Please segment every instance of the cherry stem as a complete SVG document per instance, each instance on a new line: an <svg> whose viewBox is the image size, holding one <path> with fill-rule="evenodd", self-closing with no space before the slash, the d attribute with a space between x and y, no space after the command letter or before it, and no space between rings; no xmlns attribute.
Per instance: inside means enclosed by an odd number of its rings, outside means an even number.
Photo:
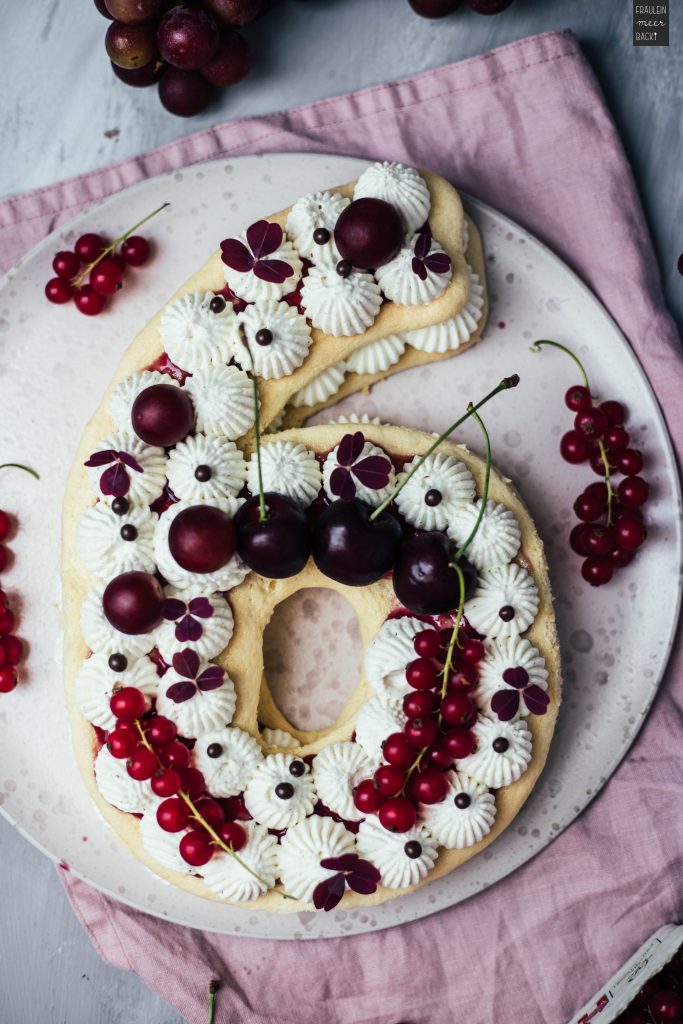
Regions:
<svg viewBox="0 0 683 1024"><path fill-rule="evenodd" d="M369 521L373 521L390 505L420 467L425 461L449 436L481 407L502 391L516 387L521 379L515 374L504 379L490 392L475 404L469 403L467 412L458 419L441 434L435 440L424 453L417 462L396 486L392 492L374 511L369 517Z"/></svg>
<svg viewBox="0 0 683 1024"><path fill-rule="evenodd" d="M209 984L209 1005L208 1024L214 1024L215 1018L215 997L219 987L219 983L217 979L212 979Z"/></svg>
<svg viewBox="0 0 683 1024"><path fill-rule="evenodd" d="M99 263L103 259L111 253L135 231L171 204L167 201L139 221L103 250L96 259L87 265L70 283L75 287L79 287L86 278Z"/></svg>
<svg viewBox="0 0 683 1024"><path fill-rule="evenodd" d="M266 881L251 868L240 858L231 845L225 843L213 828L200 813L191 797L184 790L180 789L177 795L185 802L192 814L192 818L198 822L210 836L215 844L235 859L238 864L268 889L269 887ZM139 720L136 720L136 725L142 744L153 753L162 771L164 767L156 752L149 742ZM275 889L282 898L289 899L296 899L285 892Z"/></svg>
<svg viewBox="0 0 683 1024"><path fill-rule="evenodd" d="M542 339L534 342L530 350L534 353L540 352L542 346L552 346L562 351L570 357L575 363L579 369L585 386L589 392L591 390L586 372L582 363L579 359L567 346L555 341L546 339Z"/></svg>
<svg viewBox="0 0 683 1024"><path fill-rule="evenodd" d="M264 495L262 472L261 449L260 408L260 402L258 390L258 383L254 367L254 363L244 327L241 323L238 328L241 341L246 349L251 365L252 382L254 405L254 417L255 451L257 462L257 467L259 491L259 522L265 521L267 517Z"/></svg>
<svg viewBox="0 0 683 1024"><path fill-rule="evenodd" d="M8 463L0 464L0 470L7 468L16 468L26 472L33 476L36 479L40 479L38 472L31 468L22 464L14 463Z"/></svg>

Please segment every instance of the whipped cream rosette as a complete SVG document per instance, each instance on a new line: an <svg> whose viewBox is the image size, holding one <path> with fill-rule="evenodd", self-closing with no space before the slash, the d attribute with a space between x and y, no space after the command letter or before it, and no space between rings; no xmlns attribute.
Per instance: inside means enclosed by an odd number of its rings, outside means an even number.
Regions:
<svg viewBox="0 0 683 1024"><path fill-rule="evenodd" d="M178 499L192 501L207 501L235 497L243 487L246 479L246 466L243 453L230 439L197 433L189 436L170 451L166 468L170 488Z"/></svg>
<svg viewBox="0 0 683 1024"><path fill-rule="evenodd" d="M525 632L531 625L536 617L539 607L539 593L533 578L522 566L513 562L480 571L474 596L466 602L464 611L467 619L477 632L491 638L509 636Z"/></svg>
<svg viewBox="0 0 683 1024"><path fill-rule="evenodd" d="M92 655L84 661L75 682L75 700L81 712L93 725L108 731L114 728L116 720L110 709L110 701L115 690L124 687L133 687L140 690L147 698L146 705L148 711L151 706L151 699L157 695L160 679L154 664L148 656L124 658L125 664L122 669L115 670L110 667L108 654L101 652Z"/></svg>
<svg viewBox="0 0 683 1024"><path fill-rule="evenodd" d="M436 863L437 857L437 847L432 837L420 824L403 833L393 833L384 828L376 818L370 817L360 823L357 839L357 850L361 857L375 866L381 872L381 884L392 889L399 889L414 885L426 876Z"/></svg>
<svg viewBox="0 0 683 1024"><path fill-rule="evenodd" d="M350 821L360 820L363 816L355 806L353 798L354 790L360 782L371 774L372 767L360 743L347 742L334 743L324 748L316 757L313 763L313 772L315 787L319 798L325 806L345 820Z"/></svg>
<svg viewBox="0 0 683 1024"><path fill-rule="evenodd" d="M157 821L156 808L152 807L144 811L140 823L140 838L142 845L146 851L159 865L168 870L186 874L194 873L196 869L185 861L179 851L179 837L177 833L170 833L161 828Z"/></svg>
<svg viewBox="0 0 683 1024"><path fill-rule="evenodd" d="M261 447L261 467L264 492L275 492L289 497L302 508L308 507L317 497L320 491L322 478L321 470L314 453L308 450L304 445L291 441L276 440L263 443ZM247 473L247 486L252 494L258 494L258 462L255 453L250 460Z"/></svg>
<svg viewBox="0 0 683 1024"><path fill-rule="evenodd" d="M479 667L479 680L475 695L478 706L494 717L509 720L530 714L545 714L549 700L547 696L548 676L545 659L536 648L525 637L509 636L487 642L485 656Z"/></svg>
<svg viewBox="0 0 683 1024"><path fill-rule="evenodd" d="M318 191L304 196L297 200L291 208L286 221L286 231L295 248L301 256L310 260L315 264L336 264L341 257L334 241L334 229L339 216L349 204L350 199L336 192L322 192Z"/></svg>
<svg viewBox="0 0 683 1024"><path fill-rule="evenodd" d="M363 374L379 374L385 372L392 366L396 364L405 350L406 343L399 335L393 334L355 350L346 361L346 370L350 373Z"/></svg>
<svg viewBox="0 0 683 1024"><path fill-rule="evenodd" d="M298 749L301 745L299 740L290 733L283 729L266 727L261 730L261 737L263 742L267 747L271 747L287 749Z"/></svg>
<svg viewBox="0 0 683 1024"><path fill-rule="evenodd" d="M97 788L103 799L119 810L133 814L142 814L159 803L159 798L154 795L149 780L140 781L133 779L126 770L126 762L113 757L105 745L99 750L94 763L94 775Z"/></svg>
<svg viewBox="0 0 683 1024"><path fill-rule="evenodd" d="M229 303L213 301L217 298L212 292L193 292L177 298L165 308L160 320L159 331L163 347L174 364L188 373L192 373L229 362L236 342L238 324L233 307Z"/></svg>
<svg viewBox="0 0 683 1024"><path fill-rule="evenodd" d="M402 708L402 701L398 698L392 699L383 694L371 698L362 704L357 714L355 734L356 741L362 748L371 764L375 766L382 760L382 746L387 737L393 733L401 732L406 724L407 718ZM405 680L405 669L402 674ZM406 683L406 693L408 688Z"/></svg>
<svg viewBox="0 0 683 1024"><path fill-rule="evenodd" d="M216 852L202 870L204 880L207 886L222 899L230 901L243 902L255 900L275 885L278 871L278 851L277 838L264 827L252 822L245 822L243 826L247 834L247 843L239 852L238 858L222 850Z"/></svg>
<svg viewBox="0 0 683 1024"><path fill-rule="evenodd" d="M452 277L452 264L450 258L426 229L411 237L394 259L376 270L377 283L386 297L400 306L415 306L428 304L442 294Z"/></svg>
<svg viewBox="0 0 683 1024"><path fill-rule="evenodd" d="M340 823L326 817L312 816L300 821L288 829L281 841L279 849L279 872L285 890L298 899L307 902L311 900L316 886L328 880L336 873L334 869L322 867L321 861L342 856L354 851L354 836Z"/></svg>
<svg viewBox="0 0 683 1024"><path fill-rule="evenodd" d="M235 342L233 356L243 368L254 372L263 380L277 379L290 375L306 360L312 340L310 328L304 316L287 303L270 300L249 305L237 316L247 344L239 335Z"/></svg>
<svg viewBox="0 0 683 1024"><path fill-rule="evenodd" d="M336 393L344 382L346 370L346 365L343 361L328 367L292 396L291 403L295 408L314 406L325 401Z"/></svg>
<svg viewBox="0 0 683 1024"><path fill-rule="evenodd" d="M424 179L416 169L396 162L377 162L367 168L358 178L354 191L354 199L365 198L378 198L390 203L398 210L403 219L406 231L412 233L423 227L428 221L431 203L429 189Z"/></svg>
<svg viewBox="0 0 683 1024"><path fill-rule="evenodd" d="M468 776L464 771L447 771L448 790L443 800L431 805L421 804L419 810L420 821L436 843L450 849L465 849L481 842L490 831L494 823L496 812L495 798L486 785Z"/></svg>
<svg viewBox="0 0 683 1024"><path fill-rule="evenodd" d="M470 285L469 297L463 308L452 317L438 324L404 333L400 335L405 344L428 354L444 353L457 350L460 346L468 342L479 328L484 314L485 304L485 291L476 272L468 266Z"/></svg>
<svg viewBox="0 0 683 1024"><path fill-rule="evenodd" d="M98 502L80 520L77 533L78 550L84 564L99 579L108 579L121 573L131 571L155 572L154 544L154 535L157 516L146 506L130 506L126 512L117 515L106 502Z"/></svg>
<svg viewBox="0 0 683 1024"><path fill-rule="evenodd" d="M236 699L234 684L224 669L217 665L201 661L196 652L190 649L186 649L173 657L172 663L160 683L157 699L157 712L175 723L181 736L195 738L230 724L235 711Z"/></svg>
<svg viewBox="0 0 683 1024"><path fill-rule="evenodd" d="M414 645L415 636L424 629L424 623L419 619L407 615L387 620L367 648L364 661L365 674L371 687L384 699L401 698L411 691L405 673L406 667L416 656Z"/></svg>
<svg viewBox="0 0 683 1024"><path fill-rule="evenodd" d="M378 283L370 273L353 268L346 276L342 276L334 265L311 267L304 281L301 292L303 307L313 326L327 334L341 337L361 334L374 323L382 303L382 295Z"/></svg>
<svg viewBox="0 0 683 1024"><path fill-rule="evenodd" d="M136 436L130 428L108 436L97 444L85 463L92 488L99 499L108 503L118 497L124 497L131 503L148 505L161 495L166 481L166 457L163 448L147 445Z"/></svg>
<svg viewBox="0 0 683 1024"><path fill-rule="evenodd" d="M292 755L279 752L267 756L256 768L244 792L245 805L255 819L270 828L279 829L288 828L311 814L316 801L316 793L314 780L309 767L304 761Z"/></svg>
<svg viewBox="0 0 683 1024"><path fill-rule="evenodd" d="M263 762L263 753L259 744L250 734L236 727L225 727L217 730L205 732L198 738L192 753L192 764L201 771L206 781L208 791L215 796L225 798L237 795L243 791L257 768Z"/></svg>
<svg viewBox="0 0 683 1024"><path fill-rule="evenodd" d="M121 381L112 392L109 402L109 412L117 430L129 430L131 426L131 417L133 404L140 393L149 387L161 384L179 387L179 383L167 374L156 371L143 370L132 374Z"/></svg>
<svg viewBox="0 0 683 1024"><path fill-rule="evenodd" d="M128 658L138 658L150 652L154 646L154 633L127 634L116 629L105 616L102 601L106 583L101 582L87 592L81 606L80 619L81 633L89 649L96 654L101 653L107 657L118 652Z"/></svg>
<svg viewBox="0 0 683 1024"><path fill-rule="evenodd" d="M472 504L476 491L473 477L465 465L453 457L436 451L420 464L417 458L407 462L398 481L410 478L397 496L396 503L401 513L410 524L422 530L444 530L454 517Z"/></svg>
<svg viewBox="0 0 683 1024"><path fill-rule="evenodd" d="M480 714L473 730L476 740L476 750L471 754L457 761L458 770L489 788L497 789L517 781L526 770L531 760L532 750L532 737L524 721L502 722Z"/></svg>
<svg viewBox="0 0 683 1024"><path fill-rule="evenodd" d="M241 437L254 425L254 408L251 383L247 374L234 366L214 366L207 369L197 370L185 383L185 388L192 400L195 409L197 430L208 435L229 440L234 440Z"/></svg>
<svg viewBox="0 0 683 1024"><path fill-rule="evenodd" d="M302 272L302 261L294 248L286 238L283 229L279 224L262 220L253 224L238 238L225 239L221 244L221 256L226 283L235 294L246 302L261 302L280 299L284 295L295 290Z"/></svg>
<svg viewBox="0 0 683 1024"><path fill-rule="evenodd" d="M232 636L234 625L233 616L227 599L220 593L197 594L194 587L187 592L170 586L165 590L165 600L162 607L162 622L157 628L155 634L156 646L167 665L171 663L174 655L187 648L194 649L202 660L209 660L218 656L227 646Z"/></svg>
<svg viewBox="0 0 683 1024"><path fill-rule="evenodd" d="M365 440L361 431L344 437L340 443L326 458L322 470L322 479L325 492L330 500L338 499L347 500L356 497L374 507L378 506L390 496L395 482L395 474L392 463L382 449Z"/></svg>
<svg viewBox="0 0 683 1024"><path fill-rule="evenodd" d="M517 554L521 544L521 531L514 514L503 505L489 501L476 533L469 545L467 555L470 562L479 570L490 569L509 563ZM454 511L447 525L449 536L459 545L465 542L470 535L479 516L480 502L478 501Z"/></svg>

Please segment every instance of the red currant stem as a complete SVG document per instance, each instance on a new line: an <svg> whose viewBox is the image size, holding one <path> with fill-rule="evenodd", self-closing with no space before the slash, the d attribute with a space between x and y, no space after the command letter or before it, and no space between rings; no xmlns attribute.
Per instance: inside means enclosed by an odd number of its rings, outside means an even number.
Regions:
<svg viewBox="0 0 683 1024"><path fill-rule="evenodd" d="M217 979L211 979L209 986L209 1005L208 1024L214 1024L215 1018L215 997L219 987L219 983Z"/></svg>
<svg viewBox="0 0 683 1024"><path fill-rule="evenodd" d="M211 837L214 843L235 859L239 865L268 889L267 883L237 855L232 846L224 842L210 824L205 820L188 794L182 789L178 791L178 796L183 800L190 810L193 819L202 826ZM135 721L142 744L153 753L160 768L164 767L156 752L149 742L139 720ZM290 899L296 898L282 891L276 890L283 898Z"/></svg>
<svg viewBox="0 0 683 1024"><path fill-rule="evenodd" d="M461 425L481 407L502 391L516 387L521 379L515 374L504 379L491 391L475 404L469 403L466 413L457 420L435 439L417 462L395 487L391 493L374 511L369 518L370 522L374 520L392 503L403 488L429 456Z"/></svg>
<svg viewBox="0 0 683 1024"><path fill-rule="evenodd" d="M568 355L575 363L578 367L582 376L585 387L590 392L590 388L587 375L583 365L577 356L566 346L558 342L551 340L544 339L535 341L531 347L532 352L537 353L541 350L541 346L551 346L559 349Z"/></svg>
<svg viewBox="0 0 683 1024"><path fill-rule="evenodd" d="M0 465L0 470L7 468L16 468L24 471L30 474L36 479L40 479L38 472L31 468L22 464L14 463L5 463Z"/></svg>
<svg viewBox="0 0 683 1024"><path fill-rule="evenodd" d="M612 526L612 505L614 492L611 480L611 472L605 446L603 440L599 439L598 443L599 449L605 472L605 481L607 489L607 525Z"/></svg>
<svg viewBox="0 0 683 1024"><path fill-rule="evenodd" d="M166 202L144 217L103 250L97 258L86 266L70 283L75 287L79 287L97 265L140 227L164 209L172 204Z"/></svg>
<svg viewBox="0 0 683 1024"><path fill-rule="evenodd" d="M457 563L453 563L451 566L456 572L458 576L459 586L459 601L456 616L453 627L443 671L443 678L441 690L441 697L445 696L447 687L447 683L452 666L453 656L455 645L459 642L458 638L465 598L465 579L461 569ZM439 711L439 725L441 721L441 714Z"/></svg>
<svg viewBox="0 0 683 1024"><path fill-rule="evenodd" d="M399 795L404 795L410 780L412 776L419 766L428 748L425 746L419 750L417 757L407 770L404 783L399 792Z"/></svg>
<svg viewBox="0 0 683 1024"><path fill-rule="evenodd" d="M254 406L254 417L255 451L257 462L257 467L259 491L259 522L265 521L267 517L264 495L262 472L261 449L260 408L260 402L258 390L258 383L253 360L243 324L240 324L238 329L241 340L246 349L252 369L252 382Z"/></svg>

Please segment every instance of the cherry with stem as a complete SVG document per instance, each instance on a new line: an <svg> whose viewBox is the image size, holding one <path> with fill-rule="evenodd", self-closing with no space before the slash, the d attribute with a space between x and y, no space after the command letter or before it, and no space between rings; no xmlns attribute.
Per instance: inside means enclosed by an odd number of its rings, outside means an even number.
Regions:
<svg viewBox="0 0 683 1024"><path fill-rule="evenodd" d="M96 259L87 264L71 282L74 287L79 287L89 276L91 272L105 257L109 255L122 243L139 228L167 207L170 206L170 202L167 201L139 221L132 227L117 238L98 255Z"/></svg>

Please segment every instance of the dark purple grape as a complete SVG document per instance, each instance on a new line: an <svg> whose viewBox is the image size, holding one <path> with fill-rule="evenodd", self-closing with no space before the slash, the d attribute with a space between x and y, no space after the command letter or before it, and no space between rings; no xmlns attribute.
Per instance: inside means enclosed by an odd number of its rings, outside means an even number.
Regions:
<svg viewBox="0 0 683 1024"><path fill-rule="evenodd" d="M124 24L131 25L141 24L155 17L158 13L160 5L160 0L104 0L105 5L111 17Z"/></svg>
<svg viewBox="0 0 683 1024"><path fill-rule="evenodd" d="M237 532L237 551L247 565L262 576L274 579L287 578L298 574L305 566L311 552L311 536L306 515L290 498L273 492L267 492L263 495L268 517L262 522L259 517L260 508L259 495L254 495L241 506L235 517L235 525Z"/></svg>
<svg viewBox="0 0 683 1024"><path fill-rule="evenodd" d="M111 66L114 73L121 81L130 86L137 87L146 87L157 83L160 79L163 73L165 65L161 60L154 60L142 67L130 69L122 68L111 62Z"/></svg>
<svg viewBox="0 0 683 1024"><path fill-rule="evenodd" d="M159 97L164 107L170 112L178 116L189 117L199 113L207 107L213 96L213 86L197 71L185 71L169 66L164 73L159 83Z"/></svg>
<svg viewBox="0 0 683 1024"><path fill-rule="evenodd" d="M248 44L242 35L236 32L229 32L223 36L217 52L210 62L201 69L201 74L209 81L216 86L227 87L234 85L246 76L250 68L250 56Z"/></svg>
<svg viewBox="0 0 683 1024"><path fill-rule="evenodd" d="M150 23L132 26L113 21L107 31L105 38L105 45L107 53L113 63L122 68L130 69L143 67L153 61L157 55L156 35L154 26Z"/></svg>
<svg viewBox="0 0 683 1024"><path fill-rule="evenodd" d="M184 6L172 8L160 21L157 33L158 44L161 54L171 65L182 70L192 70L200 68L207 64L215 54L219 45L219 32L215 20L205 11Z"/></svg>
<svg viewBox="0 0 683 1024"><path fill-rule="evenodd" d="M109 20L114 20L112 16L106 8L104 0L94 0L94 4L96 8L101 15Z"/></svg>
<svg viewBox="0 0 683 1024"><path fill-rule="evenodd" d="M452 13L460 5L460 0L409 0L409 4L416 13L422 17L432 19L443 17Z"/></svg>
<svg viewBox="0 0 683 1024"><path fill-rule="evenodd" d="M465 0L470 8L480 14L489 15L494 15L500 13L506 9L512 4L513 0Z"/></svg>
<svg viewBox="0 0 683 1024"><path fill-rule="evenodd" d="M204 0L204 6L216 19L221 26L228 27L241 27L254 20L260 14L262 7L262 0Z"/></svg>

